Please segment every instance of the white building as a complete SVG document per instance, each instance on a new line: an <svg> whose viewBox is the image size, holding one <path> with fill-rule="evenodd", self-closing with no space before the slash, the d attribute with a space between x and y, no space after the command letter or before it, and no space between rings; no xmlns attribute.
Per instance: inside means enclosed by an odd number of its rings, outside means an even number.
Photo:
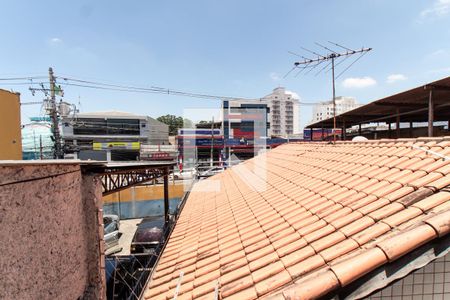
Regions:
<svg viewBox="0 0 450 300"><path fill-rule="evenodd" d="M274 89L272 93L262 98L267 104L270 110L268 118L270 125L270 131L271 135L284 136L300 133L299 106L299 98L297 94L286 90L282 86Z"/></svg>
<svg viewBox="0 0 450 300"><path fill-rule="evenodd" d="M168 145L168 126L148 116L134 114L125 112L115 111L102 112L80 113L73 116L69 116L62 119L62 133L66 153L71 153L70 157L82 159L110 160L136 160L140 154L141 145L145 144L154 145Z"/></svg>
<svg viewBox="0 0 450 300"><path fill-rule="evenodd" d="M274 89L272 93L261 98L252 101L248 100L234 100L230 101L230 107L239 106L243 104L257 103L264 104L269 108L267 118L267 122L269 123L268 136L273 136L271 135L287 137L289 135L300 134L300 113L299 96L295 93L287 90L283 87L279 87Z"/></svg>
<svg viewBox="0 0 450 300"><path fill-rule="evenodd" d="M311 124L314 123L334 117L333 116L333 101L326 101L316 104L313 108L313 114ZM336 106L336 115L338 115L361 106L362 105L358 104L355 98L351 97L340 96L335 98Z"/></svg>

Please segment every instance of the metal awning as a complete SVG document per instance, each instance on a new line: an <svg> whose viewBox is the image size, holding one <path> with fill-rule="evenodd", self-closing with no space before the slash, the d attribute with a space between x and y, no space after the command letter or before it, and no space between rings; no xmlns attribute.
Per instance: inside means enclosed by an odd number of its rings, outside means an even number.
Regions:
<svg viewBox="0 0 450 300"><path fill-rule="evenodd" d="M372 102L360 107L336 116L336 127L341 128L345 128L361 124L366 124L376 122L384 122L388 123L401 122L417 122L450 121L450 77L442 79L387 97ZM333 118L331 118L308 125L307 128L333 128Z"/></svg>

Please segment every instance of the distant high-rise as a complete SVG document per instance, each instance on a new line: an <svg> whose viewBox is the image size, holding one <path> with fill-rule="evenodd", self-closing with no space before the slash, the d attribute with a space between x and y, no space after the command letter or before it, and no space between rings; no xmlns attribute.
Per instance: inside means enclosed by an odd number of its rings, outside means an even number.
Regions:
<svg viewBox="0 0 450 300"><path fill-rule="evenodd" d="M317 104L313 107L313 112L312 119L310 123L314 123L334 117L333 116L333 101L324 101ZM340 96L335 98L336 106L336 115L338 115L361 106L362 105L358 104L355 98L351 97Z"/></svg>
<svg viewBox="0 0 450 300"><path fill-rule="evenodd" d="M281 136L285 137L289 135L300 133L299 106L299 96L295 93L287 90L283 87L279 87L274 89L272 93L259 99L251 100L234 100L230 101L230 107L233 107L245 105L256 105L254 104L264 105L268 108L267 113L267 123L269 127L267 131L267 136Z"/></svg>

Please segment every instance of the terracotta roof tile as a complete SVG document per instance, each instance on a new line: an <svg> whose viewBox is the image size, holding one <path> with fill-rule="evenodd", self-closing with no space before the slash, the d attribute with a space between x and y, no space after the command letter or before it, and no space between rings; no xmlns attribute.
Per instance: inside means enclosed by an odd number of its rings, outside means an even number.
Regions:
<svg viewBox="0 0 450 300"><path fill-rule="evenodd" d="M316 269L325 265L325 262L321 255L315 255L310 257L309 257L287 268L288 271L292 278L297 278Z"/></svg>
<svg viewBox="0 0 450 300"><path fill-rule="evenodd" d="M289 273L285 270L282 270L281 272L274 274L267 278L257 283L256 284L255 286L258 296L262 296L267 293L276 289L290 282L291 282L291 277Z"/></svg>
<svg viewBox="0 0 450 300"><path fill-rule="evenodd" d="M387 262L387 258L385 254L382 250L376 248L372 248L365 251L359 254L348 259L331 266L332 271L336 274L341 286L345 286L355 280L359 278L383 264Z"/></svg>
<svg viewBox="0 0 450 300"><path fill-rule="evenodd" d="M437 232L439 237L441 237L449 233L450 233L450 210L448 210L443 213L432 217L428 219L425 221L428 225L432 226L435 231Z"/></svg>
<svg viewBox="0 0 450 300"><path fill-rule="evenodd" d="M358 248L359 244L353 239L346 239L325 249L319 253L322 257L327 263L333 260Z"/></svg>
<svg viewBox="0 0 450 300"><path fill-rule="evenodd" d="M339 282L335 274L331 271L327 271L318 275L317 277L311 278L309 280L300 282L293 285L282 292L283 299L316 299L324 296L331 291L339 287Z"/></svg>
<svg viewBox="0 0 450 300"><path fill-rule="evenodd" d="M431 226L427 225L422 225L408 231L397 234L393 237L385 240L376 245L382 250L390 261L392 261L398 258L420 246L436 237L437 235L436 231Z"/></svg>
<svg viewBox="0 0 450 300"><path fill-rule="evenodd" d="M307 246L290 252L283 255L280 254L285 254L277 250L277 252L281 258L281 260L285 267L287 267L299 262L315 254L315 250L311 246Z"/></svg>
<svg viewBox="0 0 450 300"><path fill-rule="evenodd" d="M450 200L450 192L440 192L438 193L430 196L426 198L425 199L413 204L412 206L420 209L425 212L425 211L429 210L438 205Z"/></svg>
<svg viewBox="0 0 450 300"><path fill-rule="evenodd" d="M403 139L360 142L316 143L285 144L264 154L265 162L256 157L211 178L198 182L190 194L144 293L144 299L173 299L181 270L184 276L176 299L212 299L215 289L219 290L221 299L252 299L269 296L274 299L295 298L317 298L348 284L381 265L398 258L432 239L448 234L450 230L450 162L411 146L420 146L445 155L450 155L450 141L439 139ZM208 185L210 180L219 180L220 186L217 191L203 192L201 188ZM256 186L264 187L260 191Z"/></svg>
<svg viewBox="0 0 450 300"><path fill-rule="evenodd" d="M251 275L247 275L247 276L241 278L235 281L229 283L225 285L221 286L220 290L221 292L221 296L224 298L237 293L246 289L253 286L254 282Z"/></svg>

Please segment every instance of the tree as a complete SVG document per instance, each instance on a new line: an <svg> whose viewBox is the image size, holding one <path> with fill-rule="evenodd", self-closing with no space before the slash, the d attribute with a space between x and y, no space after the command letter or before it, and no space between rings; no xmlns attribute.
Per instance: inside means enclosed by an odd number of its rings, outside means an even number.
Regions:
<svg viewBox="0 0 450 300"><path fill-rule="evenodd" d="M169 126L169 135L177 135L178 133L178 129L185 127L189 127L188 128L192 127L192 121L188 119L183 119L182 117L178 117L174 115L166 114L168 115L161 116L157 118L157 120Z"/></svg>

